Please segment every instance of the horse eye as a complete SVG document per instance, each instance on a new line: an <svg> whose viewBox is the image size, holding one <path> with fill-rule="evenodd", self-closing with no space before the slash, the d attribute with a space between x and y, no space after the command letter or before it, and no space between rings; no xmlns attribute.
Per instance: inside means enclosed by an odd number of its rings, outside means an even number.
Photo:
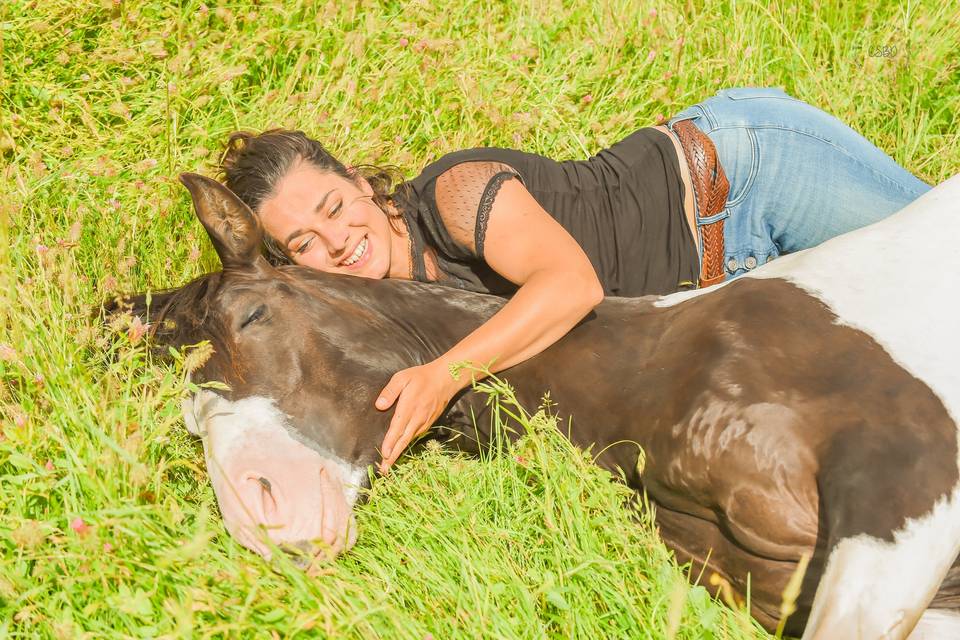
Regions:
<svg viewBox="0 0 960 640"><path fill-rule="evenodd" d="M264 314L266 310L266 305L260 305L260 306L247 316L247 317L240 326L241 330L251 323L261 318Z"/></svg>

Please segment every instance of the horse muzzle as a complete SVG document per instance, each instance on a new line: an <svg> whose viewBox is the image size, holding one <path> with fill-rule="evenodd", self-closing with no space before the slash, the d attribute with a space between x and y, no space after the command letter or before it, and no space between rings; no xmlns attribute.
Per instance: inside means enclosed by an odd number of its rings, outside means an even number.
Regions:
<svg viewBox="0 0 960 640"><path fill-rule="evenodd" d="M184 405L184 416L190 431L202 437L206 464L226 529L244 546L270 560L276 547L290 555L298 566L306 567L318 557L332 558L353 546L358 534L353 509L361 490L367 483L367 470L293 437L289 420L269 398L251 397L233 401L207 391L202 391Z"/></svg>

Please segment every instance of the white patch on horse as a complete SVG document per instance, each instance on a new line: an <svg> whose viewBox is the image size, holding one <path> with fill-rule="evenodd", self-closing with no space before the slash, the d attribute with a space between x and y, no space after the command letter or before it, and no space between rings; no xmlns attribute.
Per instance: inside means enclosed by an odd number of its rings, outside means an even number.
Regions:
<svg viewBox="0 0 960 640"><path fill-rule="evenodd" d="M235 401L230 401L208 390L202 391L183 401L182 407L188 431L198 436L208 435L210 419L234 415L242 424L225 428L217 434L217 449L222 457L233 451L241 451L250 446L249 435L255 431L258 438L264 436L263 431L269 431L268 442L274 438L291 439L317 452L325 462L333 464L339 471L347 492L347 502L352 507L355 503L364 479L367 475L367 469L350 463L321 446L304 438L292 428L290 418L278 409L273 399L261 396L251 396ZM256 445L262 445L262 441L256 441Z"/></svg>
<svg viewBox="0 0 960 640"><path fill-rule="evenodd" d="M814 606L803 638L905 638L937 592L945 574L944 564L948 569L956 556L957 506L960 496L960 487L946 499L941 499L927 516L907 521L904 527L894 533L894 542L888 543L864 534L842 540L832 550L818 588Z"/></svg>
<svg viewBox="0 0 960 640"><path fill-rule="evenodd" d="M934 609L928 609L923 614L917 625L907 640L942 640L946 638L960 638L960 613L953 611Z"/></svg>
<svg viewBox="0 0 960 640"><path fill-rule="evenodd" d="M280 410L271 398L256 396L231 401L204 389L183 403L184 420L190 432L202 436L207 469L228 531L246 546L269 558L270 549L257 535L256 526L265 525L273 541L298 543L321 538L338 550L351 547L357 537L352 511L367 471L302 438L295 437L290 418ZM258 484L251 495L249 488L251 479L259 481L270 496L263 498Z"/></svg>
<svg viewBox="0 0 960 640"><path fill-rule="evenodd" d="M797 285L827 305L837 317L837 322L864 331L882 345L895 361L929 386L940 397L954 421L960 420L960 342L956 338L956 313L958 309L960 258L955 239L960 233L960 174L956 174L885 220L833 238L816 247L780 257L745 274L741 278L781 278ZM672 306L722 288L735 281L726 281L708 288L671 294L654 301L656 307Z"/></svg>

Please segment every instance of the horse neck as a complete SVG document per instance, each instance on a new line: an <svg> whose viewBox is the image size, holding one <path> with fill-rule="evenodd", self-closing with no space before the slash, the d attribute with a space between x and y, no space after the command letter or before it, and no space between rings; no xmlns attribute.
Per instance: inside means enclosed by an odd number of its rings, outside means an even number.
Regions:
<svg viewBox="0 0 960 640"><path fill-rule="evenodd" d="M402 343L416 346L414 350L419 361L428 362L439 357L472 332L497 312L507 302L503 298L427 283L396 280L371 281L370 295L365 301L369 309L381 315L395 330L394 335Z"/></svg>
<svg viewBox="0 0 960 640"><path fill-rule="evenodd" d="M538 409L546 391L557 406L552 410L561 417L561 425L575 411L574 424L591 427L576 430L571 434L575 442L584 446L596 442L601 448L617 439L618 422L641 410L631 403L642 401L653 404L669 395L646 396L621 393L623 384L640 389L650 386L659 390L681 378L662 374L676 361L680 350L672 345L662 349L665 330L675 312L669 309L660 310L653 306L653 297L639 299L607 298L562 338L541 353L496 375L509 383L519 404L530 414ZM454 431L463 434L467 442L455 442L455 446L471 451L486 445L491 438L490 410L486 394L471 392L468 387L439 422L455 426ZM507 425L522 434L515 421L507 420Z"/></svg>
<svg viewBox="0 0 960 640"><path fill-rule="evenodd" d="M656 309L652 296L638 299L607 298L563 337L541 353L496 375L510 383L520 404L529 414L536 410L544 393L549 391L562 415L569 415L574 407L581 422L586 423L598 414L609 417L601 422L603 431L583 430L580 435L603 446L616 434L616 416L629 415L629 408L620 403L615 412L608 399L618 391L611 386L628 380L643 387L647 375L655 376L662 368L661 360L676 357L669 350L657 352L665 326L674 311ZM506 302L504 298L424 283L395 280L369 280L344 290L337 295L381 318L393 355L400 351L411 366L436 359L495 314ZM487 395L468 387L459 393L438 422L465 436L452 445L475 453L491 440L490 408ZM520 433L519 425L508 421L508 425Z"/></svg>

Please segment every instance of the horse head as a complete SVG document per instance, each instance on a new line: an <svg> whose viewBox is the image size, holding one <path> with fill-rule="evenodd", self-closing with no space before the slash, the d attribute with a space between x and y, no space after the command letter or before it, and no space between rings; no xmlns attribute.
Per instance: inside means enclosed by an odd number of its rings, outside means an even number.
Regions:
<svg viewBox="0 0 960 640"><path fill-rule="evenodd" d="M322 550L335 553L351 547L357 536L352 510L362 488L369 484L370 465L380 459L379 449L393 412L378 412L373 402L395 371L422 363L447 347L409 332L408 319L415 311L396 288L407 284L325 273L300 266L272 268L259 252L263 229L253 212L222 184L195 174L183 174L180 179L190 192L197 213L223 265L222 271L201 276L183 287L149 296L142 294L126 301L149 326L153 342L178 347L209 340L213 353L191 376L202 388L182 403L187 429L202 438L206 463L227 530L247 547L268 558L272 555L268 540L308 561ZM435 338L443 332L439 325L425 332ZM226 388L201 386L214 380L226 384Z"/></svg>

